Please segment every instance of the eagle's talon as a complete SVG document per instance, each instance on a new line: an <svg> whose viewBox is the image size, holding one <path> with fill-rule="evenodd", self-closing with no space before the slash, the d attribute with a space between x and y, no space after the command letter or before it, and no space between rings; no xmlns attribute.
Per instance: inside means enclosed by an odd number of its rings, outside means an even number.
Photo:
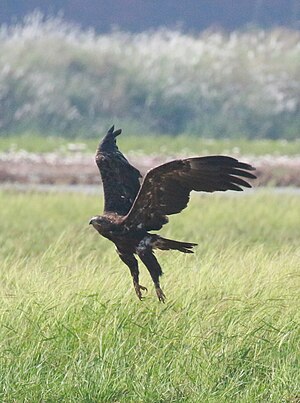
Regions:
<svg viewBox="0 0 300 403"><path fill-rule="evenodd" d="M144 298L142 294L141 290L147 292L148 292L148 289L145 287L137 283L134 283L134 287L137 295L140 301L142 301Z"/></svg>
<svg viewBox="0 0 300 403"><path fill-rule="evenodd" d="M162 290L160 289L162 288L156 288L156 290L157 296L160 302L165 303L166 297Z"/></svg>

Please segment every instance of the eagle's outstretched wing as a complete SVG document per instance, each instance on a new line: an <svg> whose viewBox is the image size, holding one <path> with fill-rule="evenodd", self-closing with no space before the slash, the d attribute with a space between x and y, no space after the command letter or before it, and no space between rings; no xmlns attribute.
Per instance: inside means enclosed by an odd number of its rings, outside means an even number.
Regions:
<svg viewBox="0 0 300 403"><path fill-rule="evenodd" d="M255 170L252 166L227 156L208 156L206 157L198 157L172 161L159 166L149 171L144 179L139 192L130 211L124 219L124 224L128 226L134 226L148 230L159 230L168 220L167 215L178 213L186 207L192 190L210 192L231 190L242 191L241 186L248 187L252 186L240 177L252 179L257 178L250 171Z"/></svg>
<svg viewBox="0 0 300 403"><path fill-rule="evenodd" d="M104 198L105 202L104 209L105 212L114 212L121 215L126 215L130 209L140 188L140 184L139 179L141 176L140 172L134 167L133 167L119 150L116 144L116 137L121 133L121 129L114 131L114 126L112 126L107 133L107 134L100 143L95 156L96 163L99 169L102 180L104 191Z"/></svg>

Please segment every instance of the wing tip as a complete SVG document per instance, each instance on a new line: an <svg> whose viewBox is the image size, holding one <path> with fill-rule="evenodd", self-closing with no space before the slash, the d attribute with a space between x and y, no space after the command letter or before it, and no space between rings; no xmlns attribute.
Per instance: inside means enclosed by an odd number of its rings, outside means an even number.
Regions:
<svg viewBox="0 0 300 403"><path fill-rule="evenodd" d="M121 134L122 133L122 129L120 129L114 130L115 126L116 125L112 125L109 130L108 130L106 135L105 138L108 137L114 136L112 137L114 138Z"/></svg>
<svg viewBox="0 0 300 403"><path fill-rule="evenodd" d="M117 149L116 142L116 137L120 135L122 133L122 129L120 129L114 130L116 126L112 125L107 132L107 133L100 142L96 152L96 158L99 153L104 152L108 152L113 151Z"/></svg>
<svg viewBox="0 0 300 403"><path fill-rule="evenodd" d="M110 134L114 132L114 123L111 128L107 131L107 134Z"/></svg>

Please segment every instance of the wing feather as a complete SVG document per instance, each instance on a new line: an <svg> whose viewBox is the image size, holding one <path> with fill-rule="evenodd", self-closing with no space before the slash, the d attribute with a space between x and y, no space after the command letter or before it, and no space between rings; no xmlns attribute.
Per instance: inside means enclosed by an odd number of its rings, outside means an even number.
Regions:
<svg viewBox="0 0 300 403"><path fill-rule="evenodd" d="M139 179L141 176L140 172L134 167L133 167L119 150L116 144L116 138L121 132L121 130L114 131L114 125L104 137L97 150L95 158L96 163L100 172L104 191L104 212L113 212L122 215L126 215L130 209L140 188L140 184Z"/></svg>
<svg viewBox="0 0 300 403"><path fill-rule="evenodd" d="M167 215L176 214L183 210L188 204L191 190L208 192L234 190L235 191L243 191L242 187L250 188L252 186L242 178L255 179L256 177L251 173L255 168L248 164L239 161L233 158L225 156L210 156L206 157L198 157L179 160L175 160L157 167L149 171L145 177L138 194L128 214L124 219L127 226L138 226L147 230L159 230L168 220Z"/></svg>

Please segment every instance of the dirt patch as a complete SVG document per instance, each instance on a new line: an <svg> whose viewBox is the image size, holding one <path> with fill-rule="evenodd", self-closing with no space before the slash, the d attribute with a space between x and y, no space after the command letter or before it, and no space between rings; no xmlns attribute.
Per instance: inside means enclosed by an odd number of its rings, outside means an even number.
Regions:
<svg viewBox="0 0 300 403"><path fill-rule="evenodd" d="M58 153L50 153L38 154L21 151L17 152L0 153L0 183L43 184L89 185L100 183L100 178L98 170L94 162L94 155L82 153L77 153L69 155L62 155ZM289 186L300 187L300 157L284 157L265 156L263 157L239 157L240 160L253 164L257 168L256 173L258 178L255 182L255 186L264 186L268 185L277 186ZM128 158L132 164L138 168L143 174L151 168L174 158L175 157L137 155L132 154Z"/></svg>

